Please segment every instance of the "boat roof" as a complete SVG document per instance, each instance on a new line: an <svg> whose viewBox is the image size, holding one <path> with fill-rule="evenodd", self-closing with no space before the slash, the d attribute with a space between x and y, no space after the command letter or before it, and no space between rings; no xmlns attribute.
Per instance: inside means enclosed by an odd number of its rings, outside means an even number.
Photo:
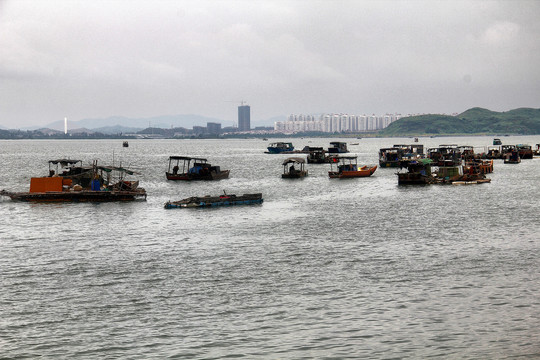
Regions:
<svg viewBox="0 0 540 360"><path fill-rule="evenodd" d="M357 159L357 156L337 156L339 157L335 157L340 160L342 159L346 160L344 159L350 160Z"/></svg>
<svg viewBox="0 0 540 360"><path fill-rule="evenodd" d="M82 162L82 160L68 159L57 159L55 160L49 160L50 165L51 164L55 164L68 165L75 164L79 162Z"/></svg>
<svg viewBox="0 0 540 360"><path fill-rule="evenodd" d="M331 145L335 145L338 144L336 145L342 144L346 144L346 142L330 142Z"/></svg>
<svg viewBox="0 0 540 360"><path fill-rule="evenodd" d="M290 158L286 158L288 159L284 160L283 165L286 165L290 163L301 163L299 164L305 163L305 159L304 158L296 157L292 157Z"/></svg>
<svg viewBox="0 0 540 360"><path fill-rule="evenodd" d="M202 161L206 162L208 160L204 158L189 157L185 156L170 156L169 159L172 160L189 160L187 161L193 160L198 161Z"/></svg>
<svg viewBox="0 0 540 360"><path fill-rule="evenodd" d="M98 166L97 168L104 171L109 172L115 171L122 172L126 173L130 175L136 174L140 174L139 173L132 170L127 169L122 167L106 166Z"/></svg>
<svg viewBox="0 0 540 360"><path fill-rule="evenodd" d="M420 163L424 165L427 165L433 163L433 160L429 158L424 158L422 159L418 159L414 161L418 161L416 162Z"/></svg>

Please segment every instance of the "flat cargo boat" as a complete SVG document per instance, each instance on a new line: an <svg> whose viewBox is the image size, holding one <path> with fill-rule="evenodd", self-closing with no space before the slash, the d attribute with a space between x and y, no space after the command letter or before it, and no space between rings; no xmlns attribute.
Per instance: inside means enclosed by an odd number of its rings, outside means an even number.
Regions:
<svg viewBox="0 0 540 360"><path fill-rule="evenodd" d="M262 193L256 193L254 194L246 194L239 196L232 194L226 194L219 196L191 197L172 202L170 201L165 204L165 209L182 208L198 208L209 207L228 206L239 205L260 204L263 202Z"/></svg>
<svg viewBox="0 0 540 360"><path fill-rule="evenodd" d="M90 181L89 186L85 186L86 174L83 178L59 176L51 172L51 176L45 177L32 177L30 183L30 188L28 192L13 192L4 190L0 191L0 195L9 197L15 201L38 202L104 202L123 201L146 200L147 195L144 188L139 188L139 181L129 181L124 178L127 174L135 174L135 172L121 167L102 166L98 166L95 161L90 171L93 173L93 180Z"/></svg>
<svg viewBox="0 0 540 360"><path fill-rule="evenodd" d="M74 190L60 191L34 192L9 192L4 190L0 191L0 195L7 196L15 201L36 202L113 202L117 201L121 202L125 201L146 200L146 193L142 187L133 191L105 191L83 190L78 191Z"/></svg>

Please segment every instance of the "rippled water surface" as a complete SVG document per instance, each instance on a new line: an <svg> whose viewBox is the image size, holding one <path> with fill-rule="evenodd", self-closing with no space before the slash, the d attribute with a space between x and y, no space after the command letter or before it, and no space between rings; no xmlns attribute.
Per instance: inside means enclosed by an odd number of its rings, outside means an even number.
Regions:
<svg viewBox="0 0 540 360"><path fill-rule="evenodd" d="M539 247L540 159L524 160L520 165L506 165L496 160L492 183L473 186L397 187L396 169L378 169L371 178L343 180L327 178L328 165L308 165L309 177L299 180L280 179L284 155L263 154L268 142L254 139L236 140L132 140L126 149L120 140L84 141L0 141L0 188L26 192L31 177L47 175L47 160L66 157L130 167L140 171L140 185L148 190L147 202L88 204L29 204L0 199L0 358L176 358L367 358L371 359L410 358L540 358L540 272ZM201 156L231 172L231 179L202 183L167 183L164 175L169 155ZM210 209L163 209L164 202L197 195L218 195L224 190L233 194L263 192L263 205ZM377 163L377 149L399 143L411 143L411 139L346 139L361 164ZM446 143L480 146L491 145L491 137L420 139L427 148ZM303 139L293 139L294 146L325 146L335 139ZM505 137L504 144L540 143L540 137Z"/></svg>

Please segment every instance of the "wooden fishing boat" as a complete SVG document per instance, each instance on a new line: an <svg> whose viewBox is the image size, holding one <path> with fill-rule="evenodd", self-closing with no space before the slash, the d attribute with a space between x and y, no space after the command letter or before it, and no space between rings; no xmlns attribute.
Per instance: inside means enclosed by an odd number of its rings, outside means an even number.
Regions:
<svg viewBox="0 0 540 360"><path fill-rule="evenodd" d="M307 158L307 163L318 164L336 162L337 155L328 155L326 151L321 147L309 147L309 152Z"/></svg>
<svg viewBox="0 0 540 360"><path fill-rule="evenodd" d="M473 167L475 172L478 172L483 174L492 173L493 171L493 159L478 159L474 158L469 160L465 162L465 166L466 168Z"/></svg>
<svg viewBox="0 0 540 360"><path fill-rule="evenodd" d="M239 196L232 194L230 195L226 194L219 196L191 197L172 202L170 201L165 204L165 209L184 208L198 208L211 207L230 206L239 205L260 204L263 202L262 193L257 193L253 194L246 194Z"/></svg>
<svg viewBox="0 0 540 360"><path fill-rule="evenodd" d="M136 172L120 167L97 166L97 162L94 162L93 169L95 176L88 186L83 186L77 178L70 178L56 175L47 177L31 177L30 188L28 192L12 192L4 190L0 191L0 195L7 196L16 201L49 202L102 202L123 201L146 200L146 192L144 188L139 188L139 181L129 181L125 179L125 175L132 175Z"/></svg>
<svg viewBox="0 0 540 360"><path fill-rule="evenodd" d="M330 146L331 145L328 150L328 153L348 153L347 144L344 142L330 142Z"/></svg>
<svg viewBox="0 0 540 360"><path fill-rule="evenodd" d="M432 148L428 149L428 153L427 157L433 160L435 166L446 166L450 165L455 166L461 165L462 161L460 150L459 150L457 145L453 144L447 145L441 145L437 148Z"/></svg>
<svg viewBox="0 0 540 360"><path fill-rule="evenodd" d="M297 178L301 178L307 176L309 172L305 168L305 159L296 157L286 159L283 163L283 169L282 178L290 178L288 179Z"/></svg>
<svg viewBox="0 0 540 360"><path fill-rule="evenodd" d="M377 165L369 166L364 166L359 168L357 164L357 156L343 156L337 158L338 161L336 165L337 169L334 171L333 167L334 163L331 163L331 169L328 174L330 178L346 178L367 177L372 176L376 169L377 169Z"/></svg>
<svg viewBox="0 0 540 360"><path fill-rule="evenodd" d="M384 167L400 167L402 160L414 160L421 159L425 157L424 152L424 146L420 144L407 145L405 144L396 144L389 148L381 148L379 151L379 166Z"/></svg>
<svg viewBox="0 0 540 360"><path fill-rule="evenodd" d="M536 144L533 153L534 156L540 156L540 144Z"/></svg>
<svg viewBox="0 0 540 360"><path fill-rule="evenodd" d="M224 179L229 177L230 170L221 170L219 166L213 166L207 162L207 159L182 156L170 156L168 170L166 173L167 180L179 180L183 181L206 180L217 180ZM182 168L179 166L182 161Z"/></svg>
<svg viewBox="0 0 540 360"><path fill-rule="evenodd" d="M500 159L502 158L502 154L501 147L499 146L488 146L488 150L486 156L484 156L488 159Z"/></svg>
<svg viewBox="0 0 540 360"><path fill-rule="evenodd" d="M462 184L474 184L489 183L492 179L486 178L485 174L480 172L473 167L471 167L450 165L448 166L439 166L436 172L434 172L436 179L436 183L441 184L451 184L456 183L456 185Z"/></svg>
<svg viewBox="0 0 540 360"><path fill-rule="evenodd" d="M532 159L533 157L533 152L532 147L531 145L523 144L517 144L516 147L518 151L520 159Z"/></svg>
<svg viewBox="0 0 540 360"><path fill-rule="evenodd" d="M379 151L379 165L382 167L397 167L400 165L401 155L401 151L399 148L393 147L391 148L381 148Z"/></svg>
<svg viewBox="0 0 540 360"><path fill-rule="evenodd" d="M431 166L433 162L431 159L419 159L415 160L403 160L400 164L401 168L405 168L408 170L405 172L397 172L398 180L398 185L425 185L432 184L436 182L436 180L431 171Z"/></svg>
<svg viewBox="0 0 540 360"><path fill-rule="evenodd" d="M517 148L515 148L508 152L506 153L504 159L504 164L519 164L521 161Z"/></svg>

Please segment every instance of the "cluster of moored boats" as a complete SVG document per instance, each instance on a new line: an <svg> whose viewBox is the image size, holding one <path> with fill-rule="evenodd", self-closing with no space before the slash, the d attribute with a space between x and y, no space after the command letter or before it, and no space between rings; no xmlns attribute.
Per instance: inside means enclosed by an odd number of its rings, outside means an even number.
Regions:
<svg viewBox="0 0 540 360"><path fill-rule="evenodd" d="M379 166L401 168L397 173L399 185L430 184L477 184L491 181L485 175L493 171L493 159L503 159L506 164L517 164L523 159L532 159L534 155L540 156L540 143L534 150L527 144L490 146L486 152L475 153L473 146L442 145L425 150L422 144L400 145L379 149ZM51 202L63 201L82 202L100 202L146 200L146 189L139 187L139 181L127 180L127 176L137 174L136 172L122 167L98 165L95 160L91 166L83 166L81 160L67 159L49 160L49 172L47 176L31 178L29 192L12 192L4 190L0 191L0 195L8 196L13 200ZM356 156L348 155L347 143L341 142L332 142L327 150L321 147L306 147L296 152L292 143L277 143L269 144L267 154L307 154L307 158L296 156L287 158L282 162L283 168L282 178L294 179L309 176L305 163L320 164L327 163L331 165L327 175L331 178L351 178L372 176L378 165L358 165ZM210 164L207 159L184 156L170 156L165 179L176 181L219 180L229 178L230 171ZM213 196L193 197L166 203L165 209L178 208L225 206L263 203L262 193L240 195L228 194ZM287 149L280 152L274 149Z"/></svg>
<svg viewBox="0 0 540 360"><path fill-rule="evenodd" d="M534 155L540 155L540 144L537 144L534 151L530 145L523 144L511 145L502 145L501 139L494 139L494 146L489 146L486 152L475 153L473 146L444 145L434 148L429 148L425 154L423 145L395 145L390 148L382 148L379 152L379 165L386 167L399 167L407 171L397 172L398 184L404 185L423 184L478 184L492 181L485 175L493 171L493 159L504 159L504 164L518 164L523 159L532 159Z"/></svg>

